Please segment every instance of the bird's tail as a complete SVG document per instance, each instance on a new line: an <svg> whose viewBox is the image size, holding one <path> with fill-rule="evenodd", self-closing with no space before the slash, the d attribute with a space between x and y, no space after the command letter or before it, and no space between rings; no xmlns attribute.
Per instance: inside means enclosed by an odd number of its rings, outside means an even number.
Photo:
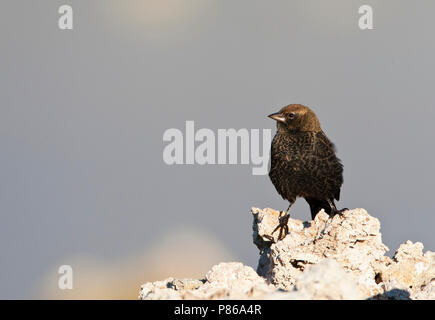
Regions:
<svg viewBox="0 0 435 320"><path fill-rule="evenodd" d="M306 198L305 200L307 201L310 207L312 219L314 220L315 217L321 209L324 209L327 214L330 215L331 215L332 210L327 200L321 200L313 198Z"/></svg>

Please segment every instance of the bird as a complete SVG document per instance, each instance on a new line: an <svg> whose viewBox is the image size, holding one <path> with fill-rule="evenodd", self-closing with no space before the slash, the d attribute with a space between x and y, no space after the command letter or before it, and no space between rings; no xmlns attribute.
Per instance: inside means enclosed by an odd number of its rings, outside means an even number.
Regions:
<svg viewBox="0 0 435 320"><path fill-rule="evenodd" d="M334 201L340 199L340 192L343 181L343 166L341 161L336 155L336 148L323 131L317 116L309 107L301 104L291 104L284 107L278 112L269 115L268 117L276 121L277 125L277 131L271 143L271 161L269 176L276 190L284 199L289 201L289 206L286 213L281 212L279 218L279 224L273 232L280 230L278 239L282 239L288 232L289 210L298 198L303 197L310 206L312 220L322 208L331 217L337 214L342 214L347 208L338 211Z"/></svg>

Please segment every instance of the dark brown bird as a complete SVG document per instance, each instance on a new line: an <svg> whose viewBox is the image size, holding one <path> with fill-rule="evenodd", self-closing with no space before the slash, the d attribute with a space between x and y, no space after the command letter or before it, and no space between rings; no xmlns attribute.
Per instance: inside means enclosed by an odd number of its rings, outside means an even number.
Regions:
<svg viewBox="0 0 435 320"><path fill-rule="evenodd" d="M272 142L271 151L271 164L269 176L278 193L290 203L285 216L280 217L280 224L274 231L280 228L280 240L288 232L287 223L289 216L288 211L298 197L304 197L310 207L312 220L322 208L331 216L341 212L337 210L334 201L340 199L340 191L343 181L343 166L335 153L335 147L322 130L318 118L312 110L305 106L298 104L292 104L283 108L278 112L268 116L277 121L277 132Z"/></svg>

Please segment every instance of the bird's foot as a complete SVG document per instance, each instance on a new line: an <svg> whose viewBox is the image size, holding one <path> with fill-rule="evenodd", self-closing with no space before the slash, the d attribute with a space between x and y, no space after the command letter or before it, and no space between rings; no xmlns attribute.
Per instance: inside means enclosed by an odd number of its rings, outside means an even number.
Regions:
<svg viewBox="0 0 435 320"><path fill-rule="evenodd" d="M285 237L289 232L288 225L288 221L290 217L290 215L288 211L283 215L284 211L281 211L279 217L279 223L277 227L275 228L271 234L273 236L274 233L278 230L279 230L278 240L281 240L285 238Z"/></svg>
<svg viewBox="0 0 435 320"><path fill-rule="evenodd" d="M338 215L342 217L344 212L350 210L347 208L342 208L344 209L337 210L337 209L331 212L330 217L332 218L336 215Z"/></svg>

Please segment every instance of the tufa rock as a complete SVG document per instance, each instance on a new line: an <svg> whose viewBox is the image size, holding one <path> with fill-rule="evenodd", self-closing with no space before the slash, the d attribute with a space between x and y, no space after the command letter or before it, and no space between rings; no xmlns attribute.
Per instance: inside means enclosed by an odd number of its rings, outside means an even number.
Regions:
<svg viewBox="0 0 435 320"><path fill-rule="evenodd" d="M360 288L368 296L381 293L382 289L375 279L377 274L381 271L383 265L389 260L384 255L388 248L382 243L379 220L370 216L364 209L357 209L345 212L341 215L336 215L331 219L322 209L312 222L306 223L290 218L288 223L289 233L282 241L277 241L276 234L271 234L278 222L278 213L271 209L261 210L253 207L252 212L257 223L254 227L254 242L261 243L259 247L262 256L257 271L269 281L278 287L289 291L295 283L296 277L302 273L306 267L317 263L326 258L334 259L348 272L352 275ZM262 244L259 238L263 240Z"/></svg>
<svg viewBox="0 0 435 320"><path fill-rule="evenodd" d="M379 220L371 216L363 209L346 210L342 215L335 215L332 219L322 210L311 223L289 218L288 224L289 233L282 241L277 241L277 235L272 233L278 222L279 212L272 209L264 209L252 208L252 213L254 217L253 234L253 239L261 254L257 271L262 276L279 288L290 290L295 286L297 277L309 266L317 264L326 258L335 260L354 280L366 298L373 297L402 299L406 297L418 299L430 299L434 290L435 274L434 252L427 252L423 255L423 245L418 242L414 244L409 241L401 246L392 259L384 255L388 249L382 242Z"/></svg>
<svg viewBox="0 0 435 320"><path fill-rule="evenodd" d="M324 259L316 265L310 266L296 278L294 288L290 291L277 291L277 293L267 295L264 299L279 299L302 300L356 300L365 299L364 295L358 287L354 280L335 260L329 259Z"/></svg>
<svg viewBox="0 0 435 320"><path fill-rule="evenodd" d="M393 257L391 264L387 265L379 275L383 282L384 288L386 293L396 288L402 289L408 293L408 297L412 299L428 299L435 300L435 253L429 251L423 254L423 244L419 242L414 243L409 241L401 245ZM389 294L388 298L397 298Z"/></svg>
<svg viewBox="0 0 435 320"><path fill-rule="evenodd" d="M237 262L221 263L212 267L203 280L185 279L178 280L173 278L144 284L139 292L139 299L435 299L435 253L429 251L423 254L423 246L420 242L413 243L409 241L399 247L392 259L384 254L389 250L382 242L379 220L371 216L363 209L348 210L331 218L322 210L317 215L313 221L305 222L290 218L288 222L289 234L279 242L277 233L271 234L278 224L279 212L270 208L264 209L252 208L253 220L253 241L260 251L260 257L256 272L250 267Z"/></svg>
<svg viewBox="0 0 435 320"><path fill-rule="evenodd" d="M254 299L263 298L266 293L270 293L276 290L272 285L266 283L265 279L261 277L250 267L246 266L239 262L230 262L217 264L206 274L206 279L202 281L194 280L184 280L182 285L174 285L178 280L171 278L161 281L144 284L141 288L139 295L139 299L149 299L153 300L168 299Z"/></svg>

